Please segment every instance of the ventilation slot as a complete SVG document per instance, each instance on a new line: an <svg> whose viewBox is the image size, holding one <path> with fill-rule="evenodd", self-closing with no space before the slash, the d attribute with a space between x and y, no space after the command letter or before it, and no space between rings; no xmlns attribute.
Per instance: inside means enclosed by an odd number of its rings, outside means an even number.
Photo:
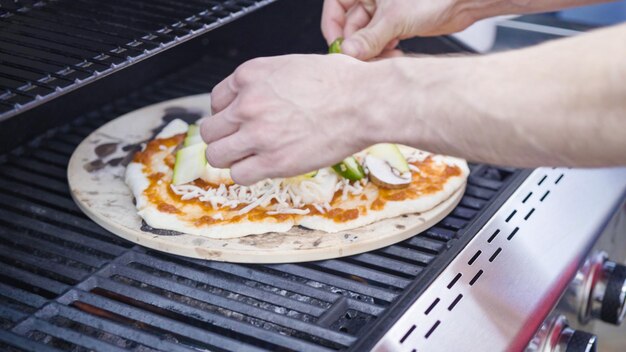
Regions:
<svg viewBox="0 0 626 352"><path fill-rule="evenodd" d="M463 294L459 294L455 299L450 305L448 308L448 311L452 311L454 308L459 302L463 297Z"/></svg>
<svg viewBox="0 0 626 352"><path fill-rule="evenodd" d="M437 321L429 330L426 334L425 337L427 339L431 336L440 324L441 323L438 319Z"/></svg>
<svg viewBox="0 0 626 352"><path fill-rule="evenodd" d="M448 284L447 288L450 289L452 288L461 277L463 275L460 273L459 272L449 284Z"/></svg>
<svg viewBox="0 0 626 352"><path fill-rule="evenodd" d="M400 343L404 343L404 342L411 334L415 329L416 327L416 325L412 325L412 326L400 340Z"/></svg>
<svg viewBox="0 0 626 352"><path fill-rule="evenodd" d="M471 280L469 283L470 286L473 286L477 281L483 273L484 272L481 268Z"/></svg>
<svg viewBox="0 0 626 352"><path fill-rule="evenodd" d="M474 255L468 262L468 266L469 265L471 266L478 258L481 255L482 251L480 250L478 250Z"/></svg>
<svg viewBox="0 0 626 352"><path fill-rule="evenodd" d="M489 259L489 262L493 262L499 254L501 252L502 248L499 247L492 255Z"/></svg>

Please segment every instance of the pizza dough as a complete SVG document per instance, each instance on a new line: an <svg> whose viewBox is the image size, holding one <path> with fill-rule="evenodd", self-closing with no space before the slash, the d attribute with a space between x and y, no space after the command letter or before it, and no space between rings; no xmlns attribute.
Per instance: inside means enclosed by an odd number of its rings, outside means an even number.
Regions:
<svg viewBox="0 0 626 352"><path fill-rule="evenodd" d="M399 150L409 162L412 181L406 189L383 189L364 179L360 181L349 181L339 176L330 168L319 170L315 176L284 179L266 180L249 187L236 185L227 177L225 184L207 183L205 178L183 185L173 186L172 181L175 151L181 147L186 136L187 124L179 119L168 124L156 138L148 142L127 167L125 179L135 198L138 213L150 227L215 238L232 238L271 232L285 232L298 225L310 229L332 233L353 229L385 219L430 210L448 198L464 185L469 171L465 160L442 156L437 156L404 146ZM357 161L362 161L368 152L364 151L355 155ZM209 172L217 170L207 165Z"/></svg>

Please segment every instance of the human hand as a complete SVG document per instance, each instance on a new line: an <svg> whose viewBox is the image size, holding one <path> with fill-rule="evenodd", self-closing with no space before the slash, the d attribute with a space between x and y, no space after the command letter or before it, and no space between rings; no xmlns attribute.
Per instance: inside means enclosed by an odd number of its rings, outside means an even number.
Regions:
<svg viewBox="0 0 626 352"><path fill-rule="evenodd" d="M232 74L214 88L211 102L214 115L201 124L201 134L207 145L207 159L212 166L223 168L230 167L233 180L240 184L248 185L265 178L294 176L337 163L346 157L368 146L367 110L372 103L371 92L363 88L376 72L363 66L372 65L344 55L289 55L277 57L254 59L243 64Z"/></svg>
<svg viewBox="0 0 626 352"><path fill-rule="evenodd" d="M469 10L470 6L466 6L467 1L451 0L426 1L421 0L325 0L323 9L321 26L324 36L329 44L339 37L344 37L342 48L342 53L364 60L368 60L396 47L399 40L417 36L429 36L452 33L464 29L477 20Z"/></svg>

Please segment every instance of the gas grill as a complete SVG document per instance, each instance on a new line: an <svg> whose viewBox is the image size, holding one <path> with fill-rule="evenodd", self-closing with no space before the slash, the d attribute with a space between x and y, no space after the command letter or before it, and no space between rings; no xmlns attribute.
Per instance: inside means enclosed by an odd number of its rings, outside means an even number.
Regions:
<svg viewBox="0 0 626 352"><path fill-rule="evenodd" d="M67 164L74 149L92 130L125 113L159 101L209 91L238 65L250 57L297 52L323 52L325 45L318 31L321 1L194 0L190 1L0 0L0 349L10 351L123 351L286 351L377 350L382 351L497 350L547 347L546 332L558 331L565 344L576 339L589 344L593 337L567 327L562 317L548 316L564 291L569 311L583 320L596 316L617 322L626 300L626 269L599 256L605 227L626 236L626 209L621 205L626 187L626 170L517 169L472 163L466 193L452 213L426 232L389 247L349 257L308 263L269 265L236 264L185 258L157 252L122 240L87 219L70 198L66 175ZM465 51L465 46L445 37L407 41L405 47L425 54ZM624 242L611 242L610 255L623 255ZM585 300L597 310L581 313L577 302ZM587 286L592 271L594 282L605 282L601 293L595 285Z"/></svg>

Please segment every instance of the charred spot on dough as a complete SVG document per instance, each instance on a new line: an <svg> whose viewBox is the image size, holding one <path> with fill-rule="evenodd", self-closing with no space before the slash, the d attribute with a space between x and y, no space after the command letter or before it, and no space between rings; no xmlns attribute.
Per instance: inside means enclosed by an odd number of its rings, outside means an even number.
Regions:
<svg viewBox="0 0 626 352"><path fill-rule="evenodd" d="M399 224L398 224L394 226L397 227L395 228L402 230L406 228L406 226Z"/></svg>
<svg viewBox="0 0 626 352"><path fill-rule="evenodd" d="M89 173L97 171L105 167L106 164L100 159L96 159L96 160L91 161L83 165L83 168Z"/></svg>
<svg viewBox="0 0 626 352"><path fill-rule="evenodd" d="M286 237L283 233L271 232L267 232L269 233L255 235L251 235L239 238L238 243L243 245L247 245L254 246L260 248L275 248L281 245L285 241Z"/></svg>
<svg viewBox="0 0 626 352"><path fill-rule="evenodd" d="M196 254L197 252L200 257L207 259L214 258L218 258L222 256L222 252L220 251L213 250L209 250L202 248L196 248Z"/></svg>
<svg viewBox="0 0 626 352"><path fill-rule="evenodd" d="M164 114L162 118L163 123L166 124L176 119L180 119L188 123L194 123L204 115L204 112L198 109L190 109L182 107L175 106L171 106L164 109Z"/></svg>
<svg viewBox="0 0 626 352"><path fill-rule="evenodd" d="M176 236L185 235L182 233L177 231L160 229L156 229L150 226L143 220L142 219L142 224L140 228L141 231L146 232L152 233L161 236Z"/></svg>
<svg viewBox="0 0 626 352"><path fill-rule="evenodd" d="M115 143L106 143L97 145L94 150L95 154L100 158L103 158L112 154L116 151L119 143L113 142Z"/></svg>
<svg viewBox="0 0 626 352"><path fill-rule="evenodd" d="M108 161L107 164L108 165L115 167L121 164L124 159L123 157L117 157L119 158L114 158Z"/></svg>
<svg viewBox="0 0 626 352"><path fill-rule="evenodd" d="M321 244L322 240L322 237L317 238L315 241L314 241L312 245L314 246L312 247L317 247Z"/></svg>
<svg viewBox="0 0 626 352"><path fill-rule="evenodd" d="M344 239L350 241L350 242L354 242L357 238L358 240L358 236L355 236L357 235L346 233L348 234L344 234Z"/></svg>

